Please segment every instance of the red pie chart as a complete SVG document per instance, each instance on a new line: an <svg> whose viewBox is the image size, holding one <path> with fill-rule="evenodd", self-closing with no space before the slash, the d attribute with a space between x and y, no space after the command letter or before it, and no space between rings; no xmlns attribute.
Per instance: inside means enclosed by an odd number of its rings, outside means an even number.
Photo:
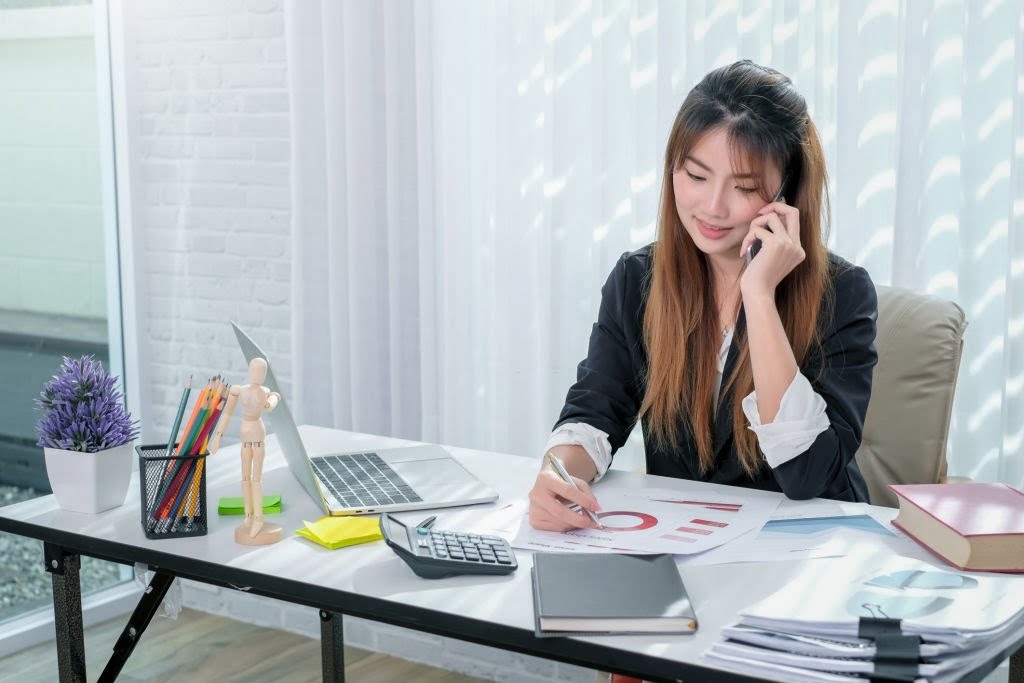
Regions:
<svg viewBox="0 0 1024 683"><path fill-rule="evenodd" d="M605 529L612 531L633 531L649 529L658 523L657 518L649 514L639 512L623 511L604 511L597 513L597 515Z"/></svg>

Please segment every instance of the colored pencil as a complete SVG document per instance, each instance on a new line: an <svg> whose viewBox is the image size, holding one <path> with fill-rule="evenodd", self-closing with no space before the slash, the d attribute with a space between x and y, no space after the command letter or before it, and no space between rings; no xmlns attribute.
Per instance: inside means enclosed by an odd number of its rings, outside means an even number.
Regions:
<svg viewBox="0 0 1024 683"><path fill-rule="evenodd" d="M147 524L150 531L159 527L159 523L169 489L175 481L184 463L181 458L168 457L151 508L151 513L148 517ZM209 389L211 381L208 381L200 393L185 429L186 433L194 422L199 411L200 406ZM179 443L175 454L181 454L183 444Z"/></svg>
<svg viewBox="0 0 1024 683"><path fill-rule="evenodd" d="M199 411L194 424L183 445L181 453L185 455L196 455L196 446L199 442L201 434L214 408L217 404L223 382L219 377L214 380L210 390L204 398L204 402Z"/></svg>
<svg viewBox="0 0 1024 683"><path fill-rule="evenodd" d="M205 513L200 508L200 497L206 457L197 457L205 453L211 436L226 406L229 386L219 374L208 380L197 397L189 418L178 439L180 425L191 389L191 377L180 402L168 448L173 454L163 469L160 484L149 493L149 507L147 530L159 533L176 532L180 530L190 531L196 518Z"/></svg>
<svg viewBox="0 0 1024 683"><path fill-rule="evenodd" d="M197 416L201 407L202 406L209 391L213 380L212 379L207 381L207 383L201 391L199 396L196 401L193 410L184 430L184 434L188 434L193 427ZM183 454L182 448L183 442L179 444L175 454Z"/></svg>
<svg viewBox="0 0 1024 683"><path fill-rule="evenodd" d="M199 455L206 452L207 443L210 435L215 427L223 410L227 400L222 397L217 400L216 406L209 413L192 449L191 455Z"/></svg>
<svg viewBox="0 0 1024 683"><path fill-rule="evenodd" d="M171 456L177 439L177 435L180 428L181 422L192 387L192 378L191 375L182 393L180 400L179 405L168 442L167 449L167 454Z"/></svg>
<svg viewBox="0 0 1024 683"><path fill-rule="evenodd" d="M166 453L169 457L172 454L183 415L191 392L192 384L192 376L190 376L182 393L177 411L168 441ZM147 506L149 511L148 519L152 520L153 506L159 490L163 488L166 475L170 468L165 468L157 485L152 487L148 492ZM147 472L143 472L141 476L146 476Z"/></svg>

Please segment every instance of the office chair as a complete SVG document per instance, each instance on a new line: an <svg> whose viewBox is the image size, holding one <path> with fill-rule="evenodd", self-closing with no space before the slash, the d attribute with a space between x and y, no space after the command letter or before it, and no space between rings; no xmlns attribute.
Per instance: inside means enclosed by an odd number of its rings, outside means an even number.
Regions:
<svg viewBox="0 0 1024 683"><path fill-rule="evenodd" d="M862 443L855 457L867 483L872 504L898 507L897 499L887 488L887 484L936 483L946 480L946 447L953 400L967 323L964 311L951 301L897 287L877 286L878 312L876 345L879 357L873 376L872 391L864 426Z"/></svg>

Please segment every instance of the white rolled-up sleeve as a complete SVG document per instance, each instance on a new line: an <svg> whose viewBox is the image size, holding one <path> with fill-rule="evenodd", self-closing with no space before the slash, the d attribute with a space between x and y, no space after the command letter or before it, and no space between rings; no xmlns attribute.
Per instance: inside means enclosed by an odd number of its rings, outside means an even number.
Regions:
<svg viewBox="0 0 1024 683"><path fill-rule="evenodd" d="M749 428L756 433L759 446L769 464L773 469L805 452L822 432L826 431L830 425L826 412L826 402L813 388L807 378L798 371L782 398L778 412L770 424L762 424L757 406L756 391L752 392L743 399L742 408L750 424Z"/></svg>
<svg viewBox="0 0 1024 683"><path fill-rule="evenodd" d="M545 452L553 447L563 445L578 445L583 447L593 461L597 469L597 473L591 482L596 482L604 476L610 466L612 460L611 447L607 433L603 431L585 423L568 423L560 426L551 434L545 446Z"/></svg>

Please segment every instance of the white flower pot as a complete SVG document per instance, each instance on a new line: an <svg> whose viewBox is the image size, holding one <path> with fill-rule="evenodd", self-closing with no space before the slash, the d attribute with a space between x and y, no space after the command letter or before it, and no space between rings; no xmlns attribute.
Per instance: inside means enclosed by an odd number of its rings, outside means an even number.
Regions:
<svg viewBox="0 0 1024 683"><path fill-rule="evenodd" d="M44 451L47 474L50 485L60 507L65 510L87 513L96 513L122 505L125 500L131 477L133 447L130 443L95 453L86 453L46 447Z"/></svg>

